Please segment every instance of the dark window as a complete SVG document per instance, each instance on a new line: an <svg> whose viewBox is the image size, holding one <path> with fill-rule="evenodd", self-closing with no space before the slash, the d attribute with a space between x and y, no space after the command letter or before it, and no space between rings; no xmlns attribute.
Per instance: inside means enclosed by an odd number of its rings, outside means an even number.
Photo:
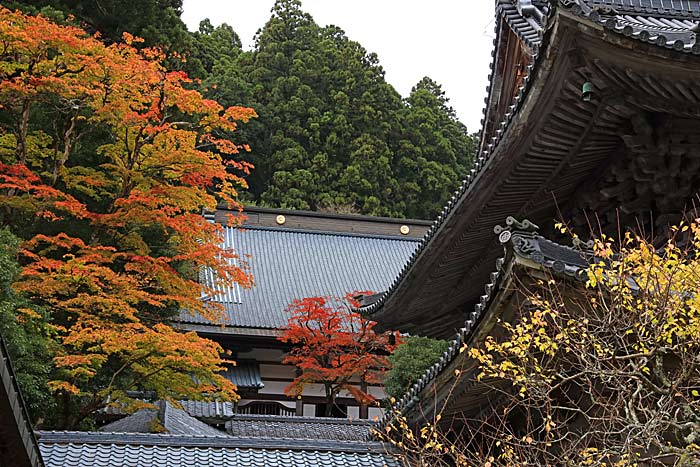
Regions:
<svg viewBox="0 0 700 467"><path fill-rule="evenodd" d="M331 417L338 418L347 418L347 414L348 406L343 404L334 404L331 413ZM315 413L317 417L324 417L326 409L327 404L316 404L316 413Z"/></svg>

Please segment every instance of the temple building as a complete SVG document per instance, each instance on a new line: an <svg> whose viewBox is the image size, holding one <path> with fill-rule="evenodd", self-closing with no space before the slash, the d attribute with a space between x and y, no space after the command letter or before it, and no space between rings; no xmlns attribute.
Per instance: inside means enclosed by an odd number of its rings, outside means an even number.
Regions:
<svg viewBox="0 0 700 467"><path fill-rule="evenodd" d="M0 465L40 466L39 451L47 466L133 465L133 458L142 466L190 465L215 466L399 466L386 447L370 439L368 419L382 415L378 408L361 406L346 394L340 399L339 419L316 418L324 409L321 389L312 387L297 401L283 394L295 374L294 368L280 364L287 348L276 339L289 318L285 308L293 299L323 295L342 295L353 290L381 292L366 299L362 311L383 329L453 340L448 351L393 407L415 424L431 417L451 391L446 417L473 416L495 404L481 389L461 347L481 344L498 319L509 320L522 298L512 286L513 281L531 284L550 274L575 287L589 263L581 249L566 246L553 226L559 219L571 225L583 239L596 232L616 233L619 226L634 227L652 237L663 237L669 224L693 208L700 185L700 40L700 0L495 0L496 35L479 148L472 171L432 225L424 222L250 208L243 228L225 228L226 246L250 255L249 264L257 285L253 289L225 288L214 299L226 309L226 322L216 324L183 312L176 325L212 338L232 353L238 364L226 373L238 386L243 399L237 404L184 401L181 408L164 403L133 415L105 414L103 431L86 433L39 432L36 439L29 430L7 367L2 366L2 453L15 452L16 464L0 456ZM224 222L225 211L211 215L211 222ZM463 377L454 385L456 368L463 369ZM163 434L146 433L155 425L163 428ZM366 388L380 398L381 387Z"/></svg>
<svg viewBox="0 0 700 467"><path fill-rule="evenodd" d="M479 386L472 368L468 366L454 389L455 369L464 368L466 356L459 349L480 345L499 319L507 320L522 299L511 286L515 280L528 285L550 273L575 286L588 261L583 251L561 245L563 240L553 227L560 220L573 227L582 238L632 228L650 237L663 239L670 224L678 221L684 212L692 212L700 186L700 56L699 26L700 0L497 0L496 5L496 38L478 156L471 173L435 222L409 263L388 290L364 312L386 329L398 329L409 333L452 339L450 350L393 407L416 423L430 418L451 389L453 395L445 412L450 421L479 414L494 404Z"/></svg>
<svg viewBox="0 0 700 467"><path fill-rule="evenodd" d="M661 0L556 1L502 0L496 1L496 39L479 154L471 173L446 206L407 268L368 314L387 328L444 338L450 337L463 327L466 315L480 302L484 287L502 250L491 231L508 216L527 218L543 228L542 235L553 236L553 221L564 218L585 234L596 230L616 231L618 225L641 225L650 235L661 231L685 209L690 208L700 182L700 122L698 80L700 69L700 47L694 31L700 19L700 2Z"/></svg>
<svg viewBox="0 0 700 467"><path fill-rule="evenodd" d="M280 363L289 348L276 339L287 325L290 314L287 307L295 300L310 297L342 297L355 291L379 292L387 289L429 228L430 222L259 208L248 208L244 211L245 221L241 227L225 227L225 246L244 256L256 285L248 290L235 285L223 289L212 299L224 306L225 322L216 323L183 312L180 316L178 326L215 340L231 353L237 364L226 372L226 376L237 385L242 399L230 409L235 413L254 415L323 416L325 407L325 398L322 385L309 385L301 398L295 400L283 392L295 376L295 367ZM367 419L381 416L381 409L374 407L362 406L344 391L333 409L334 416ZM211 221L226 224L228 212L220 210L211 216ZM382 387L364 387L370 395L380 399L384 397ZM203 279L214 285L213 278L204 273Z"/></svg>
<svg viewBox="0 0 700 467"><path fill-rule="evenodd" d="M247 290L237 285L217 289L217 296L207 297L221 304L225 312L224 321L215 323L183 311L174 325L184 330L193 331L218 341L237 363L226 370L225 376L237 385L241 400L236 402L179 401L178 405L164 401L155 401L154 406L129 415L112 406L99 414L97 432L62 432L40 431L33 436L13 376L3 376L8 411L0 410L0 427L6 447L0 453L0 465L42 467L66 467L86 467L95 465L148 466L200 465L205 466L289 466L348 467L353 466L400 467L385 445L371 439L371 429L384 412L377 406L361 405L345 391L336 401L332 418L323 418L325 399L322 386L311 385L296 399L285 394L285 389L295 376L295 367L281 363L289 347L276 339L286 326L290 315L287 308L293 300L313 296L341 296L354 291L374 292L387 289L429 228L431 222L256 208L247 208L242 226L224 227L225 247L240 253L254 277L255 286ZM381 401L385 397L381 386L367 386L358 381L358 386ZM221 209L209 216L210 221L226 224L229 212ZM215 279L204 270L200 279L212 286ZM11 372L8 358L3 358L8 366L0 368ZM371 294L364 299L371 302Z"/></svg>

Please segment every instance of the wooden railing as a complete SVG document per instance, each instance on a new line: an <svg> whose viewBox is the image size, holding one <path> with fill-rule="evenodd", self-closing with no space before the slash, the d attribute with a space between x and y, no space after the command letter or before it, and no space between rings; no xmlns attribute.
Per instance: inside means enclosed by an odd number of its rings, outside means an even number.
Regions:
<svg viewBox="0 0 700 467"><path fill-rule="evenodd" d="M270 415L293 416L297 414L294 408L290 408L279 402L273 401L254 401L243 405L239 405L236 412L239 414L252 415Z"/></svg>

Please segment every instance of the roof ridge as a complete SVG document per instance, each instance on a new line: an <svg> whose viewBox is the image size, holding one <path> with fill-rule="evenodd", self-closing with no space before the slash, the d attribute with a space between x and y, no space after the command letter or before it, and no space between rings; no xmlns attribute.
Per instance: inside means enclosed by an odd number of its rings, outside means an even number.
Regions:
<svg viewBox="0 0 700 467"><path fill-rule="evenodd" d="M651 15L655 15L678 18L679 15L687 17L694 16L700 16L700 1L696 0L681 0L671 1L669 5L667 0L656 0L659 6L654 6L654 2L650 2L649 6L642 5L643 0L616 0L582 0L588 7L593 8L613 9L621 13L631 12L640 14Z"/></svg>
<svg viewBox="0 0 700 467"><path fill-rule="evenodd" d="M169 406L170 405L168 401L163 400L158 402L159 409L157 415L157 416L162 426L165 430L168 430Z"/></svg>
<svg viewBox="0 0 700 467"><path fill-rule="evenodd" d="M342 232L322 230L306 229L300 229L279 227L252 225L243 225L239 226L224 226L225 229L231 229L243 231L247 230L270 231L288 233L294 233L340 237L372 238L373 239L392 240L418 243L422 240L420 238L400 236L347 232Z"/></svg>
<svg viewBox="0 0 700 467"><path fill-rule="evenodd" d="M299 416L260 415L254 414L234 414L231 420L234 421L270 421L296 423L316 423L334 425L346 425L367 426L371 426L377 423L371 420L361 419L335 418L325 417Z"/></svg>
<svg viewBox="0 0 700 467"><path fill-rule="evenodd" d="M307 450L321 452L361 453L386 452L386 447L384 443L371 441L275 438L256 438L236 437L228 435L217 436L140 433L84 432L77 431L36 431L39 444L104 444L203 448L227 448L273 450Z"/></svg>
<svg viewBox="0 0 700 467"><path fill-rule="evenodd" d="M422 225L428 225L432 222L426 219L404 218L381 216L374 216L363 214L348 214L327 212L303 210L295 210L279 208L272 208L253 206L244 206L242 213L244 216L246 212L255 213L259 213L284 214L307 217L316 217L334 219L359 220L369 222L386 223ZM216 211L238 212L232 211L223 207L218 207Z"/></svg>

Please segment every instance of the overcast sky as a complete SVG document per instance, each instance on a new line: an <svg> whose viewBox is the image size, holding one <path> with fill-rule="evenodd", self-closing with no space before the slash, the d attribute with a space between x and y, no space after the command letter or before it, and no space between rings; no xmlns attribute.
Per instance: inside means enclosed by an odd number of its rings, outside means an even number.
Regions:
<svg viewBox="0 0 700 467"><path fill-rule="evenodd" d="M408 95L412 86L426 74L441 84L462 122L466 124L470 132L479 131L485 95L493 36L493 1L475 0L434 0L430 1L404 0L302 0L303 9L312 15L317 23L323 26L333 24L345 30L349 38L362 44L368 51L377 53L386 73L386 78L404 97ZM226 21L238 33L246 48L252 48L255 31L265 25L275 0L184 0L184 12L182 17L190 30L196 30L201 19L209 18L214 26Z"/></svg>

